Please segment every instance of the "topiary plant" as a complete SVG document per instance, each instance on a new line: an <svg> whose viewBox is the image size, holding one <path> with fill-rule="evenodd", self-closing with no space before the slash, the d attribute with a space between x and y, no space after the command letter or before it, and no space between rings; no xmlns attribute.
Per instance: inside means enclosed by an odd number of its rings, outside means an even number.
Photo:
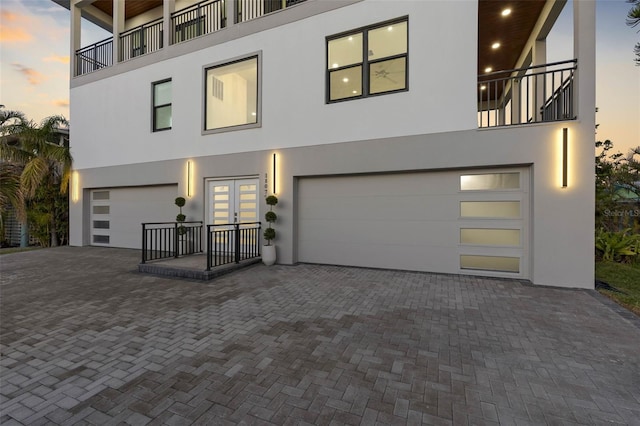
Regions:
<svg viewBox="0 0 640 426"><path fill-rule="evenodd" d="M186 232L186 228L181 224L186 220L186 216L182 213L182 207L184 207L186 203L186 202L185 198L181 197L177 197L174 202L179 208L180 212L179 213L176 217L176 221L179 223L178 230L179 235L184 235Z"/></svg>
<svg viewBox="0 0 640 426"><path fill-rule="evenodd" d="M267 242L267 245L271 245L271 241L275 239L276 235L276 231L272 228L272 224L277 220L277 216L275 212L272 211L274 205L278 204L278 198L274 195L269 195L265 200L266 204L270 206L270 210L265 214L265 220L268 222L269 226L268 228L264 230L263 236Z"/></svg>

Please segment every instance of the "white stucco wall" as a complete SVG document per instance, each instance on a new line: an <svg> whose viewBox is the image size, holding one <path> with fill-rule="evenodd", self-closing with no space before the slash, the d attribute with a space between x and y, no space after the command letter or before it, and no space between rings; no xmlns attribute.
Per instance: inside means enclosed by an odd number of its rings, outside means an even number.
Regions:
<svg viewBox="0 0 640 426"><path fill-rule="evenodd" d="M434 133L474 128L476 124L475 102L477 17L475 8L467 2L396 2L392 9L387 2L366 1L209 48L73 88L71 92L72 147L77 169L265 149L301 146L413 134ZM400 93L326 105L325 100L325 66L326 36L406 15L409 17L409 91ZM262 128L201 136L204 82L202 66L262 50ZM151 133L151 82L173 78L173 127L170 131Z"/></svg>

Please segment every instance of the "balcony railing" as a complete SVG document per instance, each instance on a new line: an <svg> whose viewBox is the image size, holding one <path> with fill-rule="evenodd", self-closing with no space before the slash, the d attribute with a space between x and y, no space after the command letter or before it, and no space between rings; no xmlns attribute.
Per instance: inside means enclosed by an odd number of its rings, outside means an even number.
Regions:
<svg viewBox="0 0 640 426"><path fill-rule="evenodd" d="M221 30L228 26L227 15L227 6L231 1L235 1L236 13L231 19L235 24L251 20L267 14L291 7L307 0L204 0L171 14L169 25L170 44L178 43ZM153 21L121 33L118 38L119 54L116 62L125 61L163 48L163 40L164 22L161 17ZM114 65L113 38L110 38L75 51L75 77Z"/></svg>
<svg viewBox="0 0 640 426"><path fill-rule="evenodd" d="M76 76L89 73L99 69L111 66L113 63L113 38L109 38L78 50L75 53L75 74Z"/></svg>
<svg viewBox="0 0 640 426"><path fill-rule="evenodd" d="M161 49L163 46L163 20L160 18L132 29L120 34L119 41L120 56L119 60L122 61L126 60Z"/></svg>
<svg viewBox="0 0 640 426"><path fill-rule="evenodd" d="M164 222L142 223L142 264L147 261L178 257L202 252L202 236L203 222L199 221L197 222Z"/></svg>
<svg viewBox="0 0 640 426"><path fill-rule="evenodd" d="M171 43L177 43L220 30L226 26L226 10L224 0L205 0L181 10L174 12L171 16L172 37Z"/></svg>
<svg viewBox="0 0 640 426"><path fill-rule="evenodd" d="M290 7L296 4L303 2L307 0L236 0L236 22L238 23L254 19L267 14Z"/></svg>
<svg viewBox="0 0 640 426"><path fill-rule="evenodd" d="M529 67L490 73L480 76L478 80L478 126L481 128L576 119L574 108L574 78L577 67L577 59Z"/></svg>
<svg viewBox="0 0 640 426"><path fill-rule="evenodd" d="M253 222L240 224L236 223L232 224L207 225L207 271L210 271L212 267L219 266L231 263L239 263L244 260L260 257L260 238L261 222Z"/></svg>

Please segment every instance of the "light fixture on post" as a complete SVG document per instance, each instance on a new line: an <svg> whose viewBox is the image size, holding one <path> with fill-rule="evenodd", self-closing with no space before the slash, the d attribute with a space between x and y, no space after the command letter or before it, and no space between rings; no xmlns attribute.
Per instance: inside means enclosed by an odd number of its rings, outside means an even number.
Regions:
<svg viewBox="0 0 640 426"><path fill-rule="evenodd" d="M277 193L276 188L276 153L273 153L273 194L275 194Z"/></svg>
<svg viewBox="0 0 640 426"><path fill-rule="evenodd" d="M562 137L562 187L565 188L568 186L568 128L563 128Z"/></svg>

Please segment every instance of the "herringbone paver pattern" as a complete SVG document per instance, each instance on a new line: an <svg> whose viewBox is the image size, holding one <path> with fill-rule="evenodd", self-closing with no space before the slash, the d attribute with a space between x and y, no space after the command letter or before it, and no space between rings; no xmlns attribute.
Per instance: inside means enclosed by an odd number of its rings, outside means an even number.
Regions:
<svg viewBox="0 0 640 426"><path fill-rule="evenodd" d="M1 342L0 423L32 425L275 424L432 424L439 425L640 424L640 327L618 314L594 292L533 287L514 281L468 277L310 265L265 267L256 265L208 283L183 281L137 274L138 251L67 247L1 256Z"/></svg>

